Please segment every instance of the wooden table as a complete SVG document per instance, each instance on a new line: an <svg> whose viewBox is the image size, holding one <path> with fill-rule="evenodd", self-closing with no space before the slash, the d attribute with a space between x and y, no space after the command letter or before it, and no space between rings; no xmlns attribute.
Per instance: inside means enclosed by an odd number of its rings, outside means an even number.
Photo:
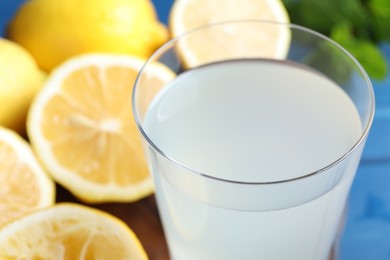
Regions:
<svg viewBox="0 0 390 260"><path fill-rule="evenodd" d="M158 213L154 194L137 202L129 203L108 203L93 205L86 205L103 210L118 217L128 224L128 225L137 235L148 255L150 260L169 260L167 245L163 233L161 222ZM57 202L74 202L84 204L79 201L71 194L61 186L57 185Z"/></svg>

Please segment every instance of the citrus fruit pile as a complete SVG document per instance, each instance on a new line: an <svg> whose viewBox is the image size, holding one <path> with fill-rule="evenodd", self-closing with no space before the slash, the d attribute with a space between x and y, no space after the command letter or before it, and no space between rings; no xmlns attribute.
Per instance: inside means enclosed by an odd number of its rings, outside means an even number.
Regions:
<svg viewBox="0 0 390 260"><path fill-rule="evenodd" d="M46 0L25 1L7 26L7 39L0 39L0 103L2 107L0 114L0 259L147 259L147 254L133 231L121 219L82 203L123 202L135 202L153 193L153 186L143 154L141 141L132 114L132 87L138 73L151 53L169 39L168 29L158 21L152 2L148 0L68 0L64 1ZM177 36L196 27L219 21L237 19L264 19L283 22L288 22L288 17L280 0L252 0L238 1L233 10L228 1L178 0L172 5L169 28L172 36ZM189 44L180 49L180 56L192 67L207 61L214 55L215 47ZM155 92L176 76L163 64L153 63L145 76ZM284 55L288 44L288 32L271 32L268 46L262 46L274 57ZM78 198L79 203L55 203L55 183L62 186ZM221 58L232 51L223 49L218 51ZM247 46L236 46L236 49L247 49ZM249 33L238 37L251 37Z"/></svg>

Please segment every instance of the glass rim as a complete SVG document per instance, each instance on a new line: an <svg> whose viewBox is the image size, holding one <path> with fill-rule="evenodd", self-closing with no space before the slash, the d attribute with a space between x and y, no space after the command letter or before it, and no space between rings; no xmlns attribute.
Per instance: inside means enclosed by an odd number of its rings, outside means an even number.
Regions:
<svg viewBox="0 0 390 260"><path fill-rule="evenodd" d="M178 36L172 38L161 46L149 57L140 70L133 85L132 98L132 107L134 119L138 129L141 135L151 147L166 159L179 166L185 169L192 174L198 175L198 177L204 178L220 182L245 185L271 185L294 182L312 177L318 175L339 164L351 155L363 142L366 138L368 134L374 118L375 110L375 97L372 83L366 71L360 63L352 54L339 44L330 38L312 29L299 25L287 22L279 22L256 19L244 19L240 20L229 20L221 22L213 23L201 26L188 31ZM357 66L357 70L362 74L366 87L369 91L369 99L370 105L369 110L369 116L359 137L349 150L335 160L325 166L320 168L317 170L303 174L297 177L271 181L252 181L254 182L228 179L213 176L209 174L192 169L191 167L176 160L167 154L157 146L144 130L138 112L136 105L136 96L140 78L143 73L155 59L168 50L186 36L201 30L213 27L222 26L225 24L231 24L233 23L251 23L268 24L278 26L284 26L293 29L305 32L330 43L338 49L350 60Z"/></svg>

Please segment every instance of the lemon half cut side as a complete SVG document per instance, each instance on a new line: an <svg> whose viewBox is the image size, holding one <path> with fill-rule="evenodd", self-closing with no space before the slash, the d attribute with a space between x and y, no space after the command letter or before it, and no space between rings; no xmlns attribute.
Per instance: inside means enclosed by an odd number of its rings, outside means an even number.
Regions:
<svg viewBox="0 0 390 260"><path fill-rule="evenodd" d="M149 195L153 192L153 184L145 161L140 137L132 113L132 89L138 72L144 64L145 60L129 56L102 54L89 54L72 58L53 71L42 90L33 102L29 112L27 128L30 141L38 156L55 180L70 191L82 201L93 203L113 201L131 202ZM156 90L174 77L174 73L161 64L154 64L146 76L151 84Z"/></svg>
<svg viewBox="0 0 390 260"><path fill-rule="evenodd" d="M289 27L285 24L289 23L289 19L288 14L281 0L251 0L233 1L217 0L213 1L203 0L176 0L172 8L169 19L169 27L174 38L183 35L178 45L178 51L185 65L190 68L213 62L229 59L254 58L279 59L284 59L288 52L290 43L291 33ZM213 26L204 27L211 24Z"/></svg>
<svg viewBox="0 0 390 260"><path fill-rule="evenodd" d="M31 149L30 145L18 134L12 130L0 126L0 226L12 221L26 214L39 209L53 205L55 200L55 190L54 181L50 179L42 167L37 160Z"/></svg>
<svg viewBox="0 0 390 260"><path fill-rule="evenodd" d="M140 242L132 230L122 221L116 217L106 212L78 204L72 203L59 203L52 207L29 214L3 227L0 231L0 259L62 259L66 260L77 259L121 259L144 260L148 259L145 251Z"/></svg>

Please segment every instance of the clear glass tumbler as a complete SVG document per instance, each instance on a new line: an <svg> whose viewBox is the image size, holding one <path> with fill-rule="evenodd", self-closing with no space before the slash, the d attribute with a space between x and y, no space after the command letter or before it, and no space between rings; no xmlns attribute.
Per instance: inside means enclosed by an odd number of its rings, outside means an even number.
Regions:
<svg viewBox="0 0 390 260"><path fill-rule="evenodd" d="M144 145L149 168L154 180L156 198L171 258L176 260L277 259L322 260L329 259L342 226L343 215L349 192L374 115L374 96L369 77L356 59L335 42L320 34L298 25L248 20L218 23L193 30L168 42L152 55L138 75L133 92L133 111ZM157 63L173 76L160 89L153 86L150 76Z"/></svg>

